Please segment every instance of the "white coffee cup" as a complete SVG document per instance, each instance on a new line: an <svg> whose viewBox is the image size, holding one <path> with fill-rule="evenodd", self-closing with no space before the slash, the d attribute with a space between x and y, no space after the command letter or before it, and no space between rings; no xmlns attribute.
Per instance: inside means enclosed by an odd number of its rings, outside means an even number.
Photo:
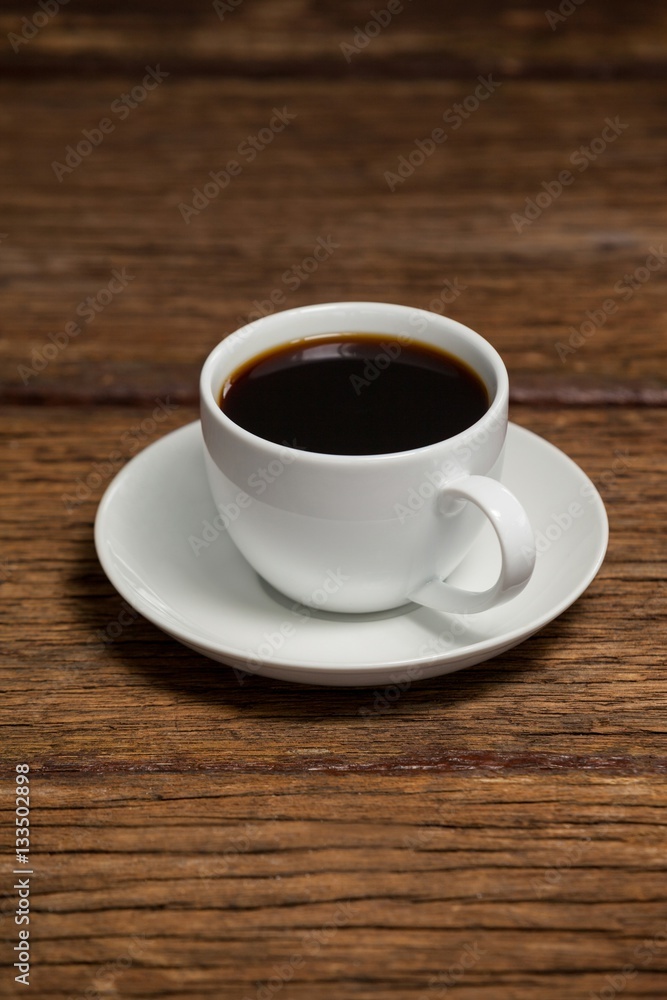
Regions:
<svg viewBox="0 0 667 1000"><path fill-rule="evenodd" d="M220 521L246 560L267 582L296 602L334 612L371 612L392 609L411 601L445 612L474 613L502 604L520 593L531 577L535 561L534 538L527 515L518 500L499 482L508 420L508 375L499 354L481 336L456 321L412 307L370 302L345 302L306 306L269 315L239 329L220 343L207 358L201 374L201 414L208 478ZM473 369L485 383L491 403L486 413L468 429L444 441L407 451L372 455L337 455L303 451L260 438L232 421L218 405L224 382L239 368L255 357L293 341L337 333L376 333L399 345L414 342L441 348ZM487 518L499 540L502 566L496 584L482 592L469 592L444 582L468 552Z"/></svg>

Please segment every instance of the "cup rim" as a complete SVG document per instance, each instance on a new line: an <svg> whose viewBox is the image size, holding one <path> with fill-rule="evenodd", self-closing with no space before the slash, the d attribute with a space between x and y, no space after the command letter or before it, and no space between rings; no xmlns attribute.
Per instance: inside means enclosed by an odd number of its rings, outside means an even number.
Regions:
<svg viewBox="0 0 667 1000"><path fill-rule="evenodd" d="M212 420L243 444L278 454L291 453L295 458L331 465L351 465L358 466L394 462L401 457L422 456L430 450L461 445L486 423L506 419L506 410L509 391L509 378L504 362L495 347L477 332L452 318L417 307L393 303L351 300L347 301L308 304L268 314L237 328L214 347L205 360L200 377L200 395L201 407L206 409ZM220 407L212 386L212 377L221 354L229 352L235 341L247 338L252 330L297 313L301 315L322 312L340 308L368 310L373 308L424 315L430 322L439 321L473 341L492 363L496 380L495 395L484 414L475 422L457 434L420 447L376 454L338 454L302 450L261 437L234 422ZM413 339L418 343L426 343L417 336Z"/></svg>

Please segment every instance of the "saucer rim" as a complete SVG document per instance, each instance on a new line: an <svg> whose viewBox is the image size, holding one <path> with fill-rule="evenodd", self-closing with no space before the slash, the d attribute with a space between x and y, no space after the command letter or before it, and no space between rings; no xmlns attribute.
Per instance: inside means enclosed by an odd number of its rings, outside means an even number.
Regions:
<svg viewBox="0 0 667 1000"><path fill-rule="evenodd" d="M164 435L137 454L118 472L103 494L96 513L94 528L95 547L99 561L109 581L128 604L159 629L190 648L223 663L225 656L233 661L232 666L242 662L241 670L250 673L281 670L301 674L306 679L325 671L353 675L405 670L419 666L431 669L453 665L471 655L478 664L525 641L558 617L578 600L597 575L606 555L609 538L609 524L605 505L596 486L578 464L559 448L538 434L513 422L508 422L508 434L533 438L538 447L548 449L572 467L573 475L584 479L592 487L590 517L594 517L600 533L600 543L592 560L574 588L545 614L508 632L500 632L476 643L465 644L435 655L421 656L371 663L309 661L308 665L276 656L251 667L248 662L248 651L225 644L224 636L213 640L200 633L178 624L170 617L163 620L159 610L143 598L141 594L117 574L113 558L107 555L104 530L107 512L127 480L135 474L136 466L148 452L165 446L166 441L180 435L194 434L197 427L201 441L201 420L195 420ZM343 624L349 626L353 624L346 620Z"/></svg>

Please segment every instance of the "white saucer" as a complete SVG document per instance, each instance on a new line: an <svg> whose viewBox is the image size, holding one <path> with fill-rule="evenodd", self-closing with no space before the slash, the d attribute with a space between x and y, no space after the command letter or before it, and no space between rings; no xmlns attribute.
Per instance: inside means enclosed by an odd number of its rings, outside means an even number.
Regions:
<svg viewBox="0 0 667 1000"><path fill-rule="evenodd" d="M96 548L106 575L126 601L159 628L206 656L240 669L290 681L328 685L388 685L441 675L486 660L522 642L568 608L593 580L604 558L608 536L607 514L596 488L576 464L555 447L528 430L509 424L503 481L527 509L541 549L532 580L521 595L499 609L468 616L449 615L412 605L384 614L339 615L297 608L256 576L223 531L196 555L189 538L203 539L204 523L217 517L206 479L200 425L197 421L165 436L141 452L120 471L100 502L95 525ZM491 585L500 565L494 535L486 529L450 580L476 591Z"/></svg>

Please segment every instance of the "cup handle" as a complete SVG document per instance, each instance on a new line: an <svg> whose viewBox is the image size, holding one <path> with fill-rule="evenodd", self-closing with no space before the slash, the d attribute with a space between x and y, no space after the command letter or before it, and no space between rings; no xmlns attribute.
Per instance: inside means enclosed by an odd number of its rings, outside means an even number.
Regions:
<svg viewBox="0 0 667 1000"><path fill-rule="evenodd" d="M436 577L429 580L408 596L411 600L421 605L441 611L465 614L477 613L503 604L518 595L530 580L536 560L535 540L527 514L515 496L499 482L486 476L470 475L456 480L439 491L439 502L449 498L473 502L489 520L499 541L502 560L500 575L492 587L482 592L468 591L451 585Z"/></svg>

